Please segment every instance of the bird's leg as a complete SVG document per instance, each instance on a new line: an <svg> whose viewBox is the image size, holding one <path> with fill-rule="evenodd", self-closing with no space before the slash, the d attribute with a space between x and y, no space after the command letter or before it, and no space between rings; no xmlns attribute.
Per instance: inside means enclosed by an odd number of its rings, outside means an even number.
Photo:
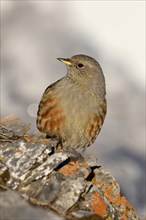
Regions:
<svg viewBox="0 0 146 220"><path fill-rule="evenodd" d="M62 152L63 150L63 146L62 141L63 140L59 139L57 145L56 146L56 150L55 148L56 152Z"/></svg>

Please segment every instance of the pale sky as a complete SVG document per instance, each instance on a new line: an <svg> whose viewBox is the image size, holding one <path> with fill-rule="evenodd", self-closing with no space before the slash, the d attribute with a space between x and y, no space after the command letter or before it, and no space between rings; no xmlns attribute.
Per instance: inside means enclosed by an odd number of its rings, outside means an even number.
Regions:
<svg viewBox="0 0 146 220"><path fill-rule="evenodd" d="M77 23L79 17L82 24L80 27L86 31L90 37L91 40L96 44L97 40L99 43L99 39L96 39L100 32L100 40L102 44L105 48L107 52L118 56L131 67L133 68L132 76L139 82L141 86L144 86L145 76L145 1L84 1L76 1L73 3L74 11L76 11L75 22ZM82 10L82 14L80 13Z"/></svg>
<svg viewBox="0 0 146 220"><path fill-rule="evenodd" d="M55 4L67 9L69 13L70 24L78 30L85 33L84 37L90 39L92 45L101 44L105 51L108 56L118 57L118 59L125 63L130 69L129 73L138 84L144 89L145 75L145 0L129 1L109 1L111 0L103 1L78 1L80 0L74 1L31 1L31 0L27 2L31 2L37 6L38 10L42 10L47 14ZM11 9L12 3L15 1L2 1L3 10L5 13Z"/></svg>

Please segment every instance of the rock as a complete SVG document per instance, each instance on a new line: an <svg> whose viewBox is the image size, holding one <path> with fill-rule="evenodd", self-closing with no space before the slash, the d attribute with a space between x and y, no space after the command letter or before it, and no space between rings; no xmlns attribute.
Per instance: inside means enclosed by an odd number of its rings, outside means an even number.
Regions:
<svg viewBox="0 0 146 220"><path fill-rule="evenodd" d="M34 219L36 215L41 209L44 216L50 214L56 216L61 216L57 219L105 219L110 220L114 219L119 220L125 219L132 220L137 220L139 219L133 207L126 199L126 198L120 195L120 188L110 173L106 171L106 169L99 165L96 158L90 158L79 153L73 150L67 151L59 151L57 148L57 140L45 139L41 136L30 134L28 135L29 126L17 119L17 120L10 121L8 119L1 123L1 131L0 160L1 164L0 175L0 185L2 190L6 190L0 193L4 199L1 205L4 211L5 207L9 208L10 204L9 200L18 201L11 206L11 211L15 210L13 218L16 219L17 216L24 218L26 214L30 219ZM21 202L24 206L29 207L29 212L20 212L20 207ZM2 219L10 219L5 215L10 214L3 211ZM32 204L36 207L33 207L29 204ZM46 208L44 212L43 207Z"/></svg>
<svg viewBox="0 0 146 220"><path fill-rule="evenodd" d="M54 212L49 210L49 212L46 210L41 209L43 208L33 206L29 203L16 192L11 190L6 190L8 191L0 192L1 201L1 220L9 220L16 219L14 220L35 219L49 219L62 220L65 218L60 217L55 213Z"/></svg>

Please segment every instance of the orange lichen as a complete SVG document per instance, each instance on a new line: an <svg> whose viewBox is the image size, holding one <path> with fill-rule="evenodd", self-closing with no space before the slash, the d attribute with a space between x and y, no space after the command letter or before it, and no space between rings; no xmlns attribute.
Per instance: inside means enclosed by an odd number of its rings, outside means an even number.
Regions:
<svg viewBox="0 0 146 220"><path fill-rule="evenodd" d="M108 200L113 204L117 206L121 206L123 214L123 217L122 215L121 220L126 220L128 219L127 212L127 211L131 211L131 212L135 213L135 211L131 204L127 201L125 197L121 197L120 194L120 192L116 192L115 188L112 187L114 186L106 186L105 191L105 195Z"/></svg>
<svg viewBox="0 0 146 220"><path fill-rule="evenodd" d="M84 176L85 179L89 176L90 172L87 172Z"/></svg>
<svg viewBox="0 0 146 220"><path fill-rule="evenodd" d="M95 192L92 196L92 200L91 205L95 213L102 217L106 217L108 215L107 211L107 207L106 203L99 193L97 192Z"/></svg>
<svg viewBox="0 0 146 220"><path fill-rule="evenodd" d="M79 167L78 162L71 162L71 164L68 164L61 169L60 170L59 172L67 176L74 175L78 175L79 173L79 169L78 171Z"/></svg>
<svg viewBox="0 0 146 220"><path fill-rule="evenodd" d="M50 139L42 139L41 141L44 143L48 143L52 140Z"/></svg>
<svg viewBox="0 0 146 220"><path fill-rule="evenodd" d="M100 186L104 184L105 183L101 180L97 180L95 176L92 180L92 183L95 185Z"/></svg>
<svg viewBox="0 0 146 220"><path fill-rule="evenodd" d="M38 139L39 138L33 137L33 138L27 135L24 135L23 137L26 142L31 142L35 143ZM47 137L47 139L43 137L42 139L42 136L39 140L43 143L46 144L44 143L49 143L51 139L48 139Z"/></svg>
<svg viewBox="0 0 146 220"><path fill-rule="evenodd" d="M119 193L116 193L116 190L112 187L114 186L106 186L105 189L105 195L112 204L115 204L119 198L120 194L119 196Z"/></svg>
<svg viewBox="0 0 146 220"><path fill-rule="evenodd" d="M0 118L0 123L12 122L17 120L19 119L13 116L8 116L10 117Z"/></svg>
<svg viewBox="0 0 146 220"><path fill-rule="evenodd" d="M135 210L132 205L128 202L126 198L123 196L124 197L119 197L121 198L117 201L117 205L123 205L123 210L124 214L122 220L128 219L127 218L127 210L133 212L131 213L135 213L136 216Z"/></svg>
<svg viewBox="0 0 146 220"><path fill-rule="evenodd" d="M68 164L58 171L64 175L68 176L73 175L78 175L81 171L83 169L87 168L87 164L85 162L82 167L80 167L78 162L77 161L73 161L69 164Z"/></svg>
<svg viewBox="0 0 146 220"><path fill-rule="evenodd" d="M132 206L126 199L123 195L121 198L120 196L120 198L117 202L118 205L122 204L126 205L124 206L127 207L133 210L134 210Z"/></svg>
<svg viewBox="0 0 146 220"><path fill-rule="evenodd" d="M107 219L105 220L111 220L113 219L109 216L105 218Z"/></svg>
<svg viewBox="0 0 146 220"><path fill-rule="evenodd" d="M24 135L24 140L28 142L32 142L33 138L30 137L26 135Z"/></svg>

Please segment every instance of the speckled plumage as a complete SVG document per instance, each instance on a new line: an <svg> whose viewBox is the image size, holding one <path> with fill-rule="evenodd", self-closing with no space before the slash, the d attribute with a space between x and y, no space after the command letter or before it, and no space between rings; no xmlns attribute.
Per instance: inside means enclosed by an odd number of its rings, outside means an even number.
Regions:
<svg viewBox="0 0 146 220"><path fill-rule="evenodd" d="M102 70L98 62L92 58L85 55L77 55L69 59L59 58L60 61L64 62L67 66L67 75L61 79L54 83L49 86L45 91L40 102L38 111L37 122L37 126L40 131L44 133L48 136L58 138L63 148L71 148L86 147L92 144L96 138L99 133L105 118L106 112L106 101L105 97L106 93L105 88L105 81Z"/></svg>

